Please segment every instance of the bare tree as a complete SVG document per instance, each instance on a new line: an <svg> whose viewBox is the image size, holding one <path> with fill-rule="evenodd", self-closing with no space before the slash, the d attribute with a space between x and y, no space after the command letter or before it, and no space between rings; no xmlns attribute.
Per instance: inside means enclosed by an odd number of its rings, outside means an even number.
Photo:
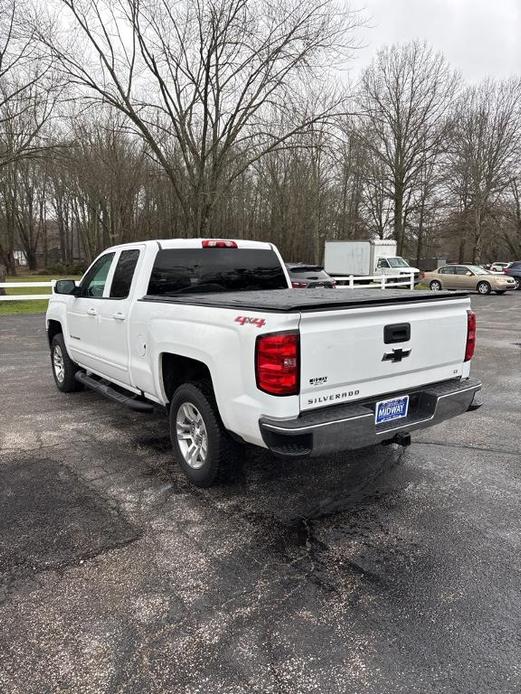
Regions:
<svg viewBox="0 0 521 694"><path fill-rule="evenodd" d="M50 145L45 130L57 101L60 87L51 73L51 66L37 51L33 33L26 31L25 21L28 5L22 0L1 0L0 5L0 176L12 180L13 172L6 169L15 169L22 160L39 155ZM0 257L11 272L15 272L14 249L16 235L11 209L0 210Z"/></svg>
<svg viewBox="0 0 521 694"><path fill-rule="evenodd" d="M0 5L0 167L40 151L43 145L41 137L43 128L50 118L60 86L56 83L56 75L51 75L51 64L43 59L37 50L34 34L26 29L24 15L29 6L22 0L1 0Z"/></svg>
<svg viewBox="0 0 521 694"><path fill-rule="evenodd" d="M174 3L160 0L59 0L69 12L68 20L75 29L74 46L57 33L55 25L39 28L39 37L71 80L90 95L110 104L125 115L168 175L192 233L207 233L216 202L236 179L261 157L285 144L311 124L325 120L340 102L332 93L322 112L312 114L282 130L274 129L271 124L301 96L304 87L340 56L344 57L357 16L341 10L334 0L191 0Z"/></svg>
<svg viewBox="0 0 521 694"><path fill-rule="evenodd" d="M508 188L506 191L505 201L502 209L502 230L501 239L504 243L507 251L516 258L521 258L521 171L513 174ZM521 155L519 158L519 164L521 164Z"/></svg>
<svg viewBox="0 0 521 694"><path fill-rule="evenodd" d="M367 150L359 134L356 122L351 118L341 118L338 129L334 138L330 137L326 148L331 152L330 159L328 163L334 183L331 193L331 204L335 211L334 218L327 232L329 239L354 239L364 237L367 233L367 223L364 217L365 176L367 161Z"/></svg>
<svg viewBox="0 0 521 694"><path fill-rule="evenodd" d="M367 223L368 230L373 234L382 239L388 237L391 229L393 212L392 205L392 198L389 193L389 184L387 171L380 157L371 150L372 149L366 148L366 156L362 167L363 195L363 207Z"/></svg>
<svg viewBox="0 0 521 694"><path fill-rule="evenodd" d="M393 233L398 245L398 252L403 253L405 239L405 223L408 212L407 201L413 199L412 191L426 163L438 155L445 142L449 125L450 108L458 87L458 77L450 68L442 55L434 52L423 43L415 42L409 44L382 49L371 66L363 74L361 85L360 104L366 125L366 145L382 163L393 206Z"/></svg>
<svg viewBox="0 0 521 694"><path fill-rule="evenodd" d="M512 175L521 153L521 80L514 79L509 81L496 83L489 80L477 86L470 87L462 94L456 110L450 153L450 163L453 179L458 190L465 195L465 207L472 215L472 252L473 262L480 262L483 248L485 221L512 181Z"/></svg>

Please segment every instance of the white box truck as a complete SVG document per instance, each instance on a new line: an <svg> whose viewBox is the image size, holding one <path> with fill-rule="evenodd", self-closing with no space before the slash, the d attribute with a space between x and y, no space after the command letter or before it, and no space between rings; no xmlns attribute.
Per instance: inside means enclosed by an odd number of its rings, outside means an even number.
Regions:
<svg viewBox="0 0 521 694"><path fill-rule="evenodd" d="M413 271L416 282L419 278L420 270L410 266L406 260L396 254L396 242L392 240L375 239L362 241L325 241L324 268L327 273L333 276L347 276L368 277L376 275L404 275L409 276Z"/></svg>

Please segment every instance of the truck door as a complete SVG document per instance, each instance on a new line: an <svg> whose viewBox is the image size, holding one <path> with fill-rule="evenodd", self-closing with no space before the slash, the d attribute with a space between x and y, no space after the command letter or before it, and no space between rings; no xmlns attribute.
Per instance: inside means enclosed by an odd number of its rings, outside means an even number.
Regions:
<svg viewBox="0 0 521 694"><path fill-rule="evenodd" d="M109 281L109 286L105 296L98 309L98 340L100 347L100 363L98 370L106 377L123 385L131 385L129 366L129 341L128 320L131 303L131 291L142 247L126 248L120 251L116 257L114 270Z"/></svg>
<svg viewBox="0 0 521 694"><path fill-rule="evenodd" d="M377 262L376 270L375 275L385 275L392 274L392 269L387 259L383 257L380 257Z"/></svg>
<svg viewBox="0 0 521 694"><path fill-rule="evenodd" d="M69 307L67 315L67 328L68 336L67 345L71 358L82 366L95 370L99 370L100 362L98 355L99 350L98 337L98 312L103 301L103 296L110 269L115 256L115 252L108 252L99 257L91 267L81 283L81 294L72 301Z"/></svg>

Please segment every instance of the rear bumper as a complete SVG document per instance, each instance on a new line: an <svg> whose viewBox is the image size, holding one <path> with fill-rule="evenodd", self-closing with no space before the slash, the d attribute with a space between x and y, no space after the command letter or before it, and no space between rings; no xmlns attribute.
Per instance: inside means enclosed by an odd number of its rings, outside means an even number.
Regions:
<svg viewBox="0 0 521 694"><path fill-rule="evenodd" d="M294 420L276 420L262 417L259 423L262 436L267 447L275 454L287 456L320 456L345 450L352 450L376 444L404 440L410 432L437 424L481 405L480 394L481 382L475 379L465 379L439 383L408 391L410 397L409 414L404 418L378 425L375 424L375 406L383 397L360 403L330 407L303 413ZM407 394L406 392L386 394L385 399Z"/></svg>

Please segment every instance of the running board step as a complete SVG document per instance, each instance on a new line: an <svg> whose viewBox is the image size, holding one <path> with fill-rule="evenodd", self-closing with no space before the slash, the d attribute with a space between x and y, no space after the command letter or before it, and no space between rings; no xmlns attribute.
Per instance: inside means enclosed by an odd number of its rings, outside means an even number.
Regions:
<svg viewBox="0 0 521 694"><path fill-rule="evenodd" d="M83 370L75 373L75 379L87 387L120 404L124 405L133 410L145 413L153 412L154 408L152 404L139 400L134 396L126 395L122 393L106 383L86 374Z"/></svg>

